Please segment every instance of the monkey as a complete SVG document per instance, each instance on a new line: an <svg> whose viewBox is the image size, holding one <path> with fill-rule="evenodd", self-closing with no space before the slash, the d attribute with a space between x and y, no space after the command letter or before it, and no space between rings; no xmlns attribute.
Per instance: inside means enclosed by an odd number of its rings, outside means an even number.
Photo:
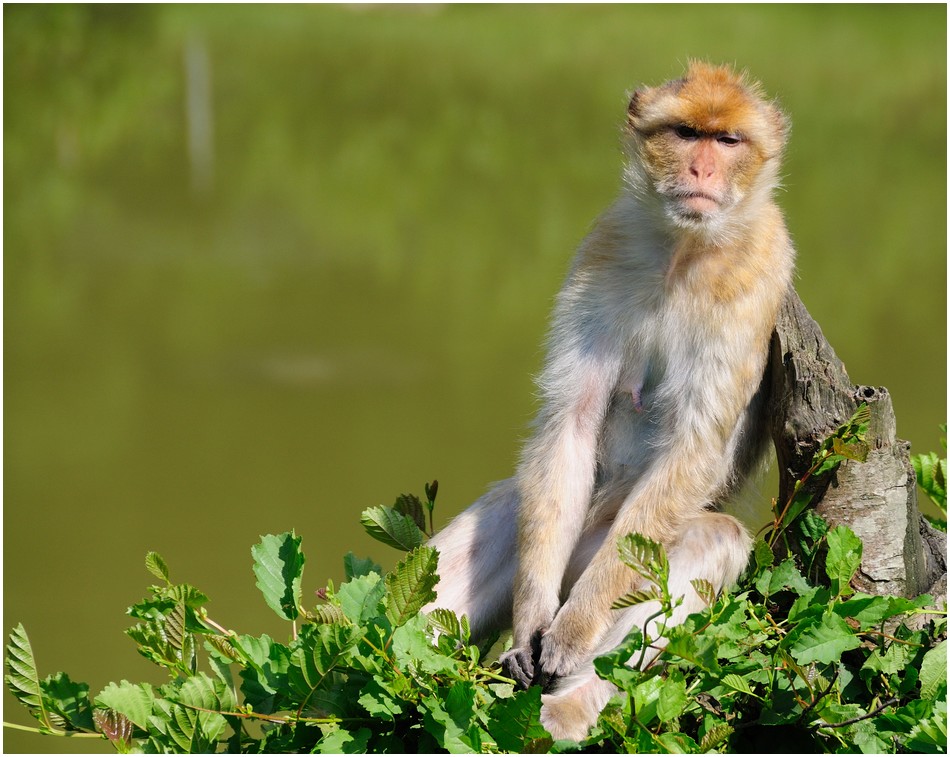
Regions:
<svg viewBox="0 0 950 757"><path fill-rule="evenodd" d="M543 368L538 379L540 407L514 476L496 485L430 540L441 554L436 599L425 608L444 607L468 616L473 638L512 627L512 647L500 657L504 672L521 687L543 685L541 721L553 737L582 740L615 689L594 674L592 659L614 648L655 612L656 602L612 611L613 600L643 585L643 580L620 561L617 540L634 531L663 544L669 556L671 589L684 600L671 619L675 624L705 607L689 580L704 577L718 592L736 581L748 558L751 540L739 520L719 511L758 466L767 448L765 375L768 346L781 302L791 286L795 253L782 213L773 199L789 129L787 116L746 73L693 60L682 77L655 87L643 86L631 95L623 128L624 165L622 191L581 243L555 304ZM659 654L660 641L646 662Z"/></svg>

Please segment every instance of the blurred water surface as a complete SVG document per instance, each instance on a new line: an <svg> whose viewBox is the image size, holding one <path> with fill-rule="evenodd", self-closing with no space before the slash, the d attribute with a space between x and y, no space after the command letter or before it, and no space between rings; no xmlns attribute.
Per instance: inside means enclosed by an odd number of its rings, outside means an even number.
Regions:
<svg viewBox="0 0 950 757"><path fill-rule="evenodd" d="M610 6L606 7L62 6L4 6L4 631L24 622L43 675L63 669L97 690L120 677L162 682L125 636L125 608L145 593L145 551L158 550L171 566L173 579L195 583L210 595L209 615L240 632L288 634L254 589L249 548L262 534L294 529L305 538L307 592L342 577L342 557L349 549L391 565L397 556L362 534L358 513L437 477L441 483L437 521L443 521L511 471L533 409L532 373L538 369L547 314L574 247L619 186L618 129L629 88L677 76L691 55L748 66L782 102L794 121L782 199L800 255L798 290L857 382L886 385L893 394L901 433L919 451L936 448L946 409L946 9L942 6ZM7 731L5 751L106 750L100 743L60 741ZM5 719L28 723L7 693Z"/></svg>

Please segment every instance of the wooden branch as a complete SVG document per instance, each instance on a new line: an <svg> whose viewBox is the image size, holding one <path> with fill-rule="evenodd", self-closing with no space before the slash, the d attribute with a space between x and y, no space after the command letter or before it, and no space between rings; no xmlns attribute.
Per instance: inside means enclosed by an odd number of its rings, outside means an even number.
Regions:
<svg viewBox="0 0 950 757"><path fill-rule="evenodd" d="M896 436L896 421L890 396L884 387L854 386L841 362L793 290L783 304L771 343L769 423L778 461L780 481L779 501L786 501L796 480L802 477L821 441L851 416L861 401L867 402L872 413L867 442L872 448L865 463L844 461L830 480L806 488L812 493L819 513L832 525L847 524L865 542L861 568L852 583L859 590L875 594L895 594L909 597L940 588L941 577L945 605L946 583L946 535L932 528L920 515L917 504L916 478L909 461L909 444Z"/></svg>

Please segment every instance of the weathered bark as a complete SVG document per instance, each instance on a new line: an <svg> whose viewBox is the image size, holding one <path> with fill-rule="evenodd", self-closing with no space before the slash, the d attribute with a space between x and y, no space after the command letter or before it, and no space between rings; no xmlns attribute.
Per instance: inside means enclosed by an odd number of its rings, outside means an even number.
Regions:
<svg viewBox="0 0 950 757"><path fill-rule="evenodd" d="M770 360L771 395L770 406L771 433L777 455L780 480L779 500L786 503L796 480L803 476L821 442L852 415L862 401L868 403L871 414L867 440L871 450L865 463L844 461L830 479L811 485L818 512L832 525L844 524L851 528L865 543L861 567L853 582L855 588L869 593L915 596L921 593L943 592L935 601L946 603L946 535L932 528L918 511L916 478L909 460L909 444L896 436L896 422L890 396L884 387L854 386L843 365L793 290L783 304L772 340Z"/></svg>

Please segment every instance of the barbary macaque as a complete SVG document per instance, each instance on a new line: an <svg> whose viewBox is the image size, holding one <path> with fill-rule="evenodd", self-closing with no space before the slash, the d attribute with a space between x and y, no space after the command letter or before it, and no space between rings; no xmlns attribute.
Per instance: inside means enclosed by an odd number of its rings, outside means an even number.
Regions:
<svg viewBox="0 0 950 757"><path fill-rule="evenodd" d="M664 544L670 558L672 595L685 597L672 620L676 623L705 606L689 581L702 577L718 591L734 582L746 563L751 540L738 520L717 511L756 466L765 449L763 375L778 308L791 284L794 252L781 212L773 201L788 124L782 112L763 95L759 84L728 68L692 62L683 78L633 93L623 133L626 158L623 191L582 243L555 305L546 361L538 382L543 403L514 477L495 486L430 541L440 552L438 595L433 604L468 616L474 636L512 626L513 646L501 659L504 671L520 685L544 684L542 721L553 737L582 740L615 689L594 674L592 658L617 646L634 626L641 626L656 608L646 604L612 611L613 601L644 581L618 559L617 539L635 531Z"/></svg>

